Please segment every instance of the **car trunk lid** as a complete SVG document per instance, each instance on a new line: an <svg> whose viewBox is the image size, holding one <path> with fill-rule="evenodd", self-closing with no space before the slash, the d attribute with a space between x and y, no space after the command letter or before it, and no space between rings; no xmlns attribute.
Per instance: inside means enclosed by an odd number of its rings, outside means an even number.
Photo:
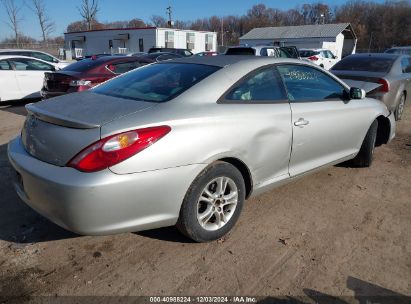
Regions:
<svg viewBox="0 0 411 304"><path fill-rule="evenodd" d="M22 132L22 141L26 151L34 157L45 162L55 165L61 166L65 166L71 158L87 146L100 139L100 127L112 121L131 114L137 112L150 108L156 105L155 103L122 99L98 94L87 91L63 96L42 101L35 104L30 104L26 106L28 113Z"/></svg>
<svg viewBox="0 0 411 304"><path fill-rule="evenodd" d="M46 72L45 75L44 80L44 84L43 84L45 89L50 92L66 92L69 90L70 86L70 82L73 80L79 79L79 77L80 73L74 72L64 72L66 73L58 72Z"/></svg>

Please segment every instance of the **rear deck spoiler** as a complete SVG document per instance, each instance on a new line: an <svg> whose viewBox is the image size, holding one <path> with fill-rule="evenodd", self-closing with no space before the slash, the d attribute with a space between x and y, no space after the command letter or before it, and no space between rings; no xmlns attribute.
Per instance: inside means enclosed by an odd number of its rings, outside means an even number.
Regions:
<svg viewBox="0 0 411 304"><path fill-rule="evenodd" d="M67 117L54 113L46 111L37 107L32 103L25 106L28 113L43 121L62 126L79 129L86 129L99 128L100 125L88 123Z"/></svg>

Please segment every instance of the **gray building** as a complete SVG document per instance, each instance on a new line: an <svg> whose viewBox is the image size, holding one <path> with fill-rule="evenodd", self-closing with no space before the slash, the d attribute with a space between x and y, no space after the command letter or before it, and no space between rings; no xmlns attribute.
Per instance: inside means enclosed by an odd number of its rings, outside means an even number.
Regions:
<svg viewBox="0 0 411 304"><path fill-rule="evenodd" d="M298 49L303 48L323 48L331 51L340 58L356 52L355 51L357 42L357 38L350 23L342 23L338 24L323 24L313 25L291 26L273 27L255 28L240 38L240 44L252 46L261 45L269 45L296 46Z"/></svg>

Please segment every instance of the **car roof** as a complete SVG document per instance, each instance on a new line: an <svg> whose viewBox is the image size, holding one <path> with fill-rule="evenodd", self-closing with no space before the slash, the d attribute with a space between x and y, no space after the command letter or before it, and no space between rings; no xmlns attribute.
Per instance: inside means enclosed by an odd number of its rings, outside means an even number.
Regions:
<svg viewBox="0 0 411 304"><path fill-rule="evenodd" d="M267 56L260 56L238 55L219 55L215 56L205 57L196 56L174 59L162 63L172 62L185 63L199 64L223 67L236 64L252 65L261 66L269 64L282 63L302 63L306 64L308 63L301 60L288 58L278 58ZM312 65L311 62L307 64Z"/></svg>
<svg viewBox="0 0 411 304"><path fill-rule="evenodd" d="M325 51L329 49L319 48L301 48L297 50L302 51Z"/></svg>
<svg viewBox="0 0 411 304"><path fill-rule="evenodd" d="M2 59L19 58L32 59L48 63L49 65L50 63L38 58L31 57L27 56L15 55L1 55L0 53L0 60Z"/></svg>
<svg viewBox="0 0 411 304"><path fill-rule="evenodd" d="M123 56L125 55L120 56L116 56L108 55L109 56L104 56L98 57L94 59L92 58L87 58L82 60L90 60L103 63L109 61L114 61L127 59L131 61L136 58L132 56Z"/></svg>
<svg viewBox="0 0 411 304"><path fill-rule="evenodd" d="M54 57L54 56L46 52L38 50L22 49L0 49L0 53L3 52L22 52L20 51L29 52L37 52L47 54Z"/></svg>
<svg viewBox="0 0 411 304"><path fill-rule="evenodd" d="M392 47L389 49L411 49L411 46L399 46L397 47Z"/></svg>
<svg viewBox="0 0 411 304"><path fill-rule="evenodd" d="M400 54L390 53L355 53L357 54L352 54L348 56L351 57L370 57L383 58L387 58L396 59L396 58L404 56L405 55Z"/></svg>

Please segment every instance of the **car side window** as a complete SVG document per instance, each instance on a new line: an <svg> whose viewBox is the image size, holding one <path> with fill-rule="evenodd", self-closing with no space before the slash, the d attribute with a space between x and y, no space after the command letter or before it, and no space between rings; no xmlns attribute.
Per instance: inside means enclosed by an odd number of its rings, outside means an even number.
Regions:
<svg viewBox="0 0 411 304"><path fill-rule="evenodd" d="M283 100L287 99L279 74L274 67L270 67L258 71L247 77L230 90L225 99L229 101L250 102L267 102Z"/></svg>
<svg viewBox="0 0 411 304"><path fill-rule="evenodd" d="M329 58L334 59L335 58L334 54L330 51L327 51L328 57Z"/></svg>
<svg viewBox="0 0 411 304"><path fill-rule="evenodd" d="M121 62L123 63L118 63L112 64L106 67L110 70L110 71L116 74L121 74L127 72L136 68L139 66L138 63L134 62Z"/></svg>
<svg viewBox="0 0 411 304"><path fill-rule="evenodd" d="M13 58L11 60L17 71L53 71L54 67L51 65L35 60L23 58Z"/></svg>
<svg viewBox="0 0 411 304"><path fill-rule="evenodd" d="M175 54L164 54L159 56L158 56L156 60L156 61L160 62L158 61L170 60L168 59L182 58L179 55Z"/></svg>
<svg viewBox="0 0 411 304"><path fill-rule="evenodd" d="M277 67L283 80L287 90L289 100L294 101L323 101L333 99L343 99L345 95L345 88L339 83L331 77L317 69L308 66L300 65L281 65Z"/></svg>
<svg viewBox="0 0 411 304"><path fill-rule="evenodd" d="M7 62L9 61L4 60L0 60L0 70L12 70L12 69L9 63Z"/></svg>
<svg viewBox="0 0 411 304"><path fill-rule="evenodd" d="M411 73L411 57L405 57L401 59L401 65L402 73Z"/></svg>
<svg viewBox="0 0 411 304"><path fill-rule="evenodd" d="M53 57L50 56L39 52L30 52L32 53L28 56L36 58L49 62L54 62Z"/></svg>

